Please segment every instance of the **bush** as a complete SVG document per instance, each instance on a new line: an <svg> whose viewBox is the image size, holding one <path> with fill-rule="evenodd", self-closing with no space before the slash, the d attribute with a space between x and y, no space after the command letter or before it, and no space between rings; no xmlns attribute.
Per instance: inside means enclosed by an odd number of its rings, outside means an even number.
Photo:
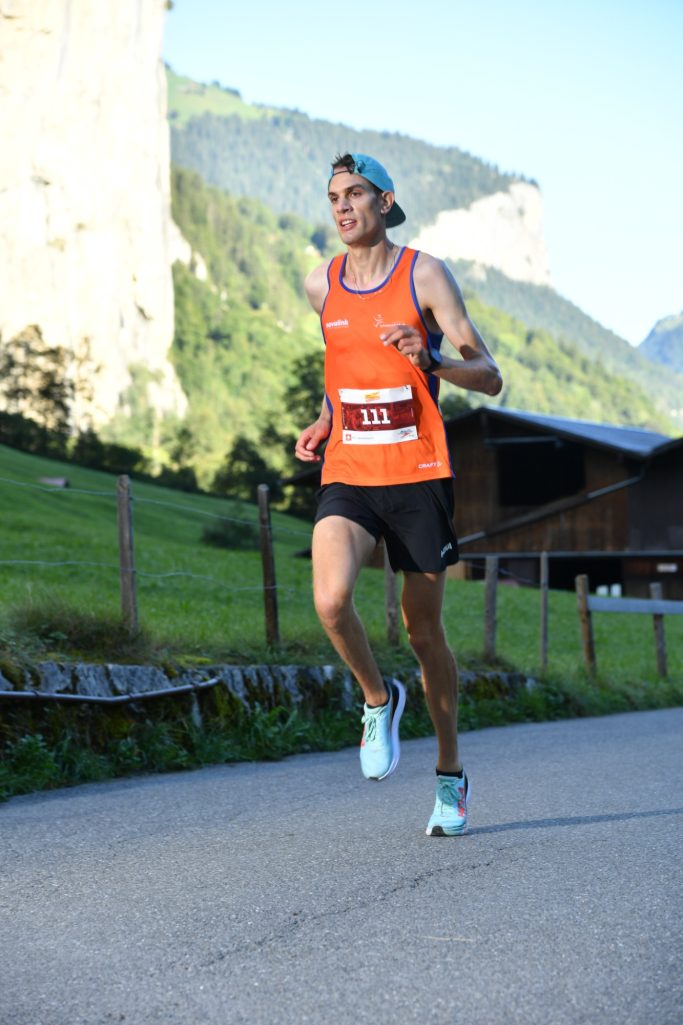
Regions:
<svg viewBox="0 0 683 1025"><path fill-rule="evenodd" d="M257 524L243 523L225 519L219 519L205 526L201 538L202 542L216 547L240 550L254 550L259 548L259 529Z"/></svg>

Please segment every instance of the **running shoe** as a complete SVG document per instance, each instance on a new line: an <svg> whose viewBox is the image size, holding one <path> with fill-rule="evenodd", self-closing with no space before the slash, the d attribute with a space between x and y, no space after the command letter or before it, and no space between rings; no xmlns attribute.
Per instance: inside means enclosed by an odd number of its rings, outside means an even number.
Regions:
<svg viewBox="0 0 683 1025"><path fill-rule="evenodd" d="M363 719L364 728L360 746L360 758L363 775L369 779L381 780L390 775L398 764L400 753L400 746L398 730L399 722L405 706L406 694L404 686L395 678L387 683L390 698L385 705L371 708L365 703Z"/></svg>
<svg viewBox="0 0 683 1025"><path fill-rule="evenodd" d="M467 777L463 772L463 777L437 776L436 800L434 809L425 833L430 836L454 836L464 834L467 830L467 806L469 801L470 789Z"/></svg>

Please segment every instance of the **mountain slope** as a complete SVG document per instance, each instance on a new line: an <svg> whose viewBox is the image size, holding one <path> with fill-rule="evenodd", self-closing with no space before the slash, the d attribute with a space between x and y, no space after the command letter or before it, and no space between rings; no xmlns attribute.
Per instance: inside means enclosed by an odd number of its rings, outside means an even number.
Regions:
<svg viewBox="0 0 683 1025"><path fill-rule="evenodd" d="M319 324L303 297L303 278L321 256L310 241L310 228L292 216L279 218L259 201L233 197L204 183L198 174L175 168L172 177L173 217L195 252L200 254L208 272L205 281L179 262L174 265L176 320L172 360L190 405L175 442L179 462L193 464L203 485L207 485L239 434L255 441L267 425L274 424L281 430L293 429L297 412L287 409L286 390L294 381L296 359L319 348ZM274 451L272 462L277 465L278 453Z"/></svg>
<svg viewBox="0 0 683 1025"><path fill-rule="evenodd" d="M511 280L491 267L485 269L464 261L455 261L451 266L460 284L488 305L502 310L531 328L549 332L561 342L572 343L582 355L618 376L631 380L649 393L652 402L660 411L663 417L670 417L675 422L683 424L683 412L681 398L683 391L683 376L675 373L663 374L661 370L641 347L635 349L627 342L592 319L573 303L550 288ZM670 370L679 369L673 361Z"/></svg>
<svg viewBox="0 0 683 1025"><path fill-rule="evenodd" d="M639 346L638 351L648 360L674 371L679 375L683 375L683 311L679 314L664 318L657 323L648 336Z"/></svg>

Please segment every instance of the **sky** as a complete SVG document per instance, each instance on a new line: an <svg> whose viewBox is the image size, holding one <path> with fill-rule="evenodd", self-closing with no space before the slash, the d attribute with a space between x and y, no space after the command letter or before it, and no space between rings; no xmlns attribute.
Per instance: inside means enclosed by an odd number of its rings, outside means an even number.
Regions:
<svg viewBox="0 0 683 1025"><path fill-rule="evenodd" d="M537 181L543 194L545 235L554 287L601 323L634 344L641 342L660 318L683 311L683 0L578 0L568 5L539 0L392 0L282 1L176 0L166 19L164 58L177 73L238 89L247 102L281 106L355 128L397 131L439 145L454 145L498 166L501 171L522 174Z"/></svg>

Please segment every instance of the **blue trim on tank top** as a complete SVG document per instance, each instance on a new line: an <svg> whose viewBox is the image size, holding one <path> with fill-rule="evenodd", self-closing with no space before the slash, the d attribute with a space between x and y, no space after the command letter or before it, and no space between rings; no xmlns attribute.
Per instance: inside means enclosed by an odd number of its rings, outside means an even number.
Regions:
<svg viewBox="0 0 683 1025"><path fill-rule="evenodd" d="M421 254L417 250L411 263L410 272L410 290L414 305L423 326L427 334L428 341L431 347L439 351L443 337L443 332L434 333L430 331L427 325L421 308L418 301L414 284L414 269L417 258Z"/></svg>
<svg viewBox="0 0 683 1025"><path fill-rule="evenodd" d="M334 258L328 264L326 275L327 276L328 290L322 304L320 315L321 328L324 344L327 345L323 323L323 316L328 297L329 297L331 285L331 270Z"/></svg>
<svg viewBox="0 0 683 1025"><path fill-rule="evenodd" d="M434 333L430 331L427 325L421 308L418 302L414 285L413 273L416 261L420 251L416 251L411 264L410 273L410 290L414 305L426 333L429 347L439 351L443 337L443 333ZM438 408L438 399L440 387L440 379L432 374L426 374L429 392L435 404Z"/></svg>
<svg viewBox="0 0 683 1025"><path fill-rule="evenodd" d="M444 336L443 332L435 333L431 332L427 325L421 308L418 302L414 284L414 268L420 251L416 251L410 266L410 289L415 308L427 335L429 346L439 351ZM440 389L440 379L433 374L428 374L428 390L440 414L438 399ZM454 479L456 477L451 456L445 424L441 416L441 421L451 474Z"/></svg>
<svg viewBox="0 0 683 1025"><path fill-rule="evenodd" d="M387 283L391 278L398 267L401 261L406 248L407 247L403 246L395 262L384 281L372 289L363 290L350 288L344 284L343 278L347 260L348 253L344 254L339 273L339 283L344 290L350 294L367 295L374 293L385 287Z"/></svg>
<svg viewBox="0 0 683 1025"><path fill-rule="evenodd" d="M331 416L330 425L330 432L327 439L331 436L334 423L334 412L332 404L326 390L324 393L325 400ZM325 461L326 447L321 454L320 470L322 475L324 467Z"/></svg>

